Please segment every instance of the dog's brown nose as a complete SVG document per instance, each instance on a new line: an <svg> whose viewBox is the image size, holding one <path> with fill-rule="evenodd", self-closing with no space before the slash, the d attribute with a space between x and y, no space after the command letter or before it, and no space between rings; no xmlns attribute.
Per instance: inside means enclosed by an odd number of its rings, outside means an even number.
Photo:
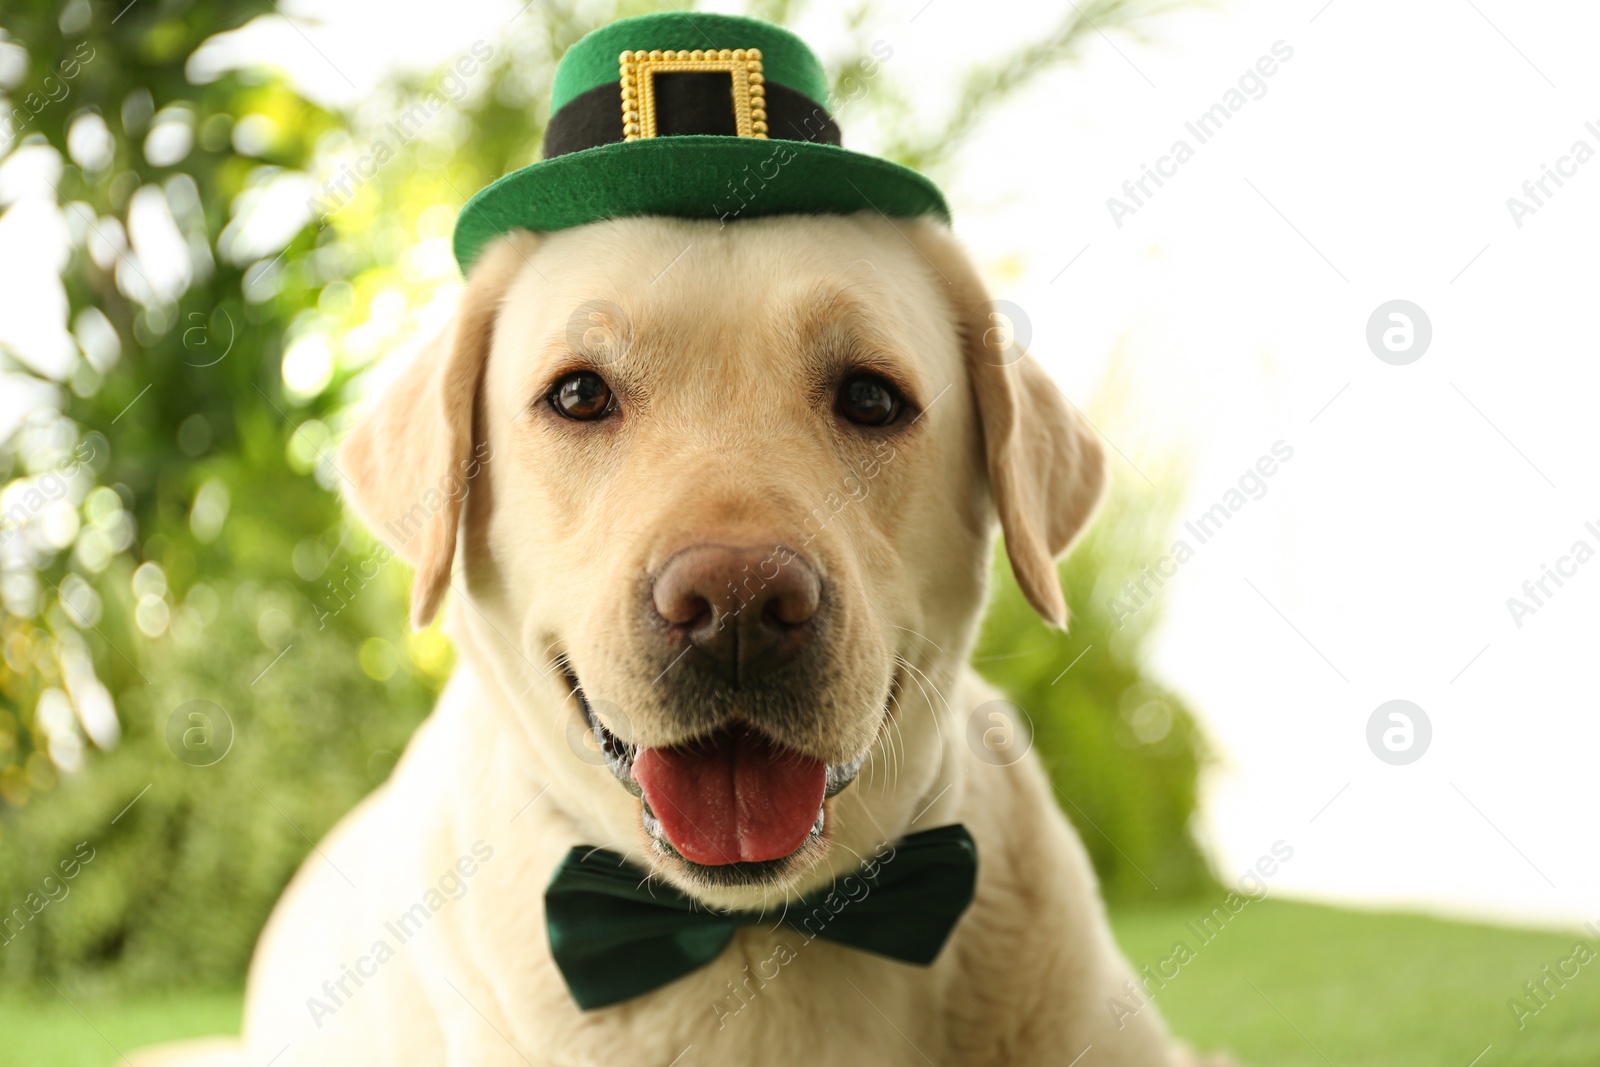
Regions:
<svg viewBox="0 0 1600 1067"><path fill-rule="evenodd" d="M786 664L810 642L821 597L821 581L813 568L801 556L785 548L702 545L684 549L671 557L656 576L652 593L655 610L675 635L698 653L689 657L695 665L734 685Z"/></svg>

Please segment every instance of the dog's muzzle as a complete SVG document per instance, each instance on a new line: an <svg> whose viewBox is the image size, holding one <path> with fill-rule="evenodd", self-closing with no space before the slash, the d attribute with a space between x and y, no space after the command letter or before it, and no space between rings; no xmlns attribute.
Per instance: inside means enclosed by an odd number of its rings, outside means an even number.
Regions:
<svg viewBox="0 0 1600 1067"><path fill-rule="evenodd" d="M661 853L699 868L736 868L752 877L773 864L780 864L823 839L826 823L826 802L855 781L866 753L846 763L829 765L776 742L752 726L733 722L685 743L665 748L642 748L615 735L594 711L571 667L564 667L566 679L610 771L624 788L641 800L641 818L645 831Z"/></svg>

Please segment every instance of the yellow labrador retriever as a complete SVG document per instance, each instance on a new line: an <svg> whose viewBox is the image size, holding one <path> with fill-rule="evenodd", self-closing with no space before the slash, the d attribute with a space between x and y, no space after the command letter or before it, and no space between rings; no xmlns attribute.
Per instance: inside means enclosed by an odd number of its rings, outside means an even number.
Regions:
<svg viewBox="0 0 1600 1067"><path fill-rule="evenodd" d="M1033 360L993 347L984 289L947 230L930 221L894 222L874 215L707 222L636 218L503 238L477 262L453 326L388 389L339 454L354 507L415 570L412 622L426 625L446 598L461 664L394 774L307 859L263 935L249 981L245 1059L252 1065L1068 1064L1149 1067L1184 1062L1152 1008L1129 1018L1108 1010L1132 973L1113 943L1091 868L1035 757L1001 768L978 758L965 740L968 715L996 695L965 665L984 601L996 521L1027 599L1052 624L1067 620L1054 563L1090 519L1105 482L1101 444ZM543 892L575 846L625 856L650 892L679 894L703 911L763 912L706 963L656 988L589 1011L579 1006L552 954ZM919 831L960 824L977 844L976 894L930 966L913 965L800 932L781 915ZM609 978L626 984L644 956L622 949L600 956Z"/></svg>

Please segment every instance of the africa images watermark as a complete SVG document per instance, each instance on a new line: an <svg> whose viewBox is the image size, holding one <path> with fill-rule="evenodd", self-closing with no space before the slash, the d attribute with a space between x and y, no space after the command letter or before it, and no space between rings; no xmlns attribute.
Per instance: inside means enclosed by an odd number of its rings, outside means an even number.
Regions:
<svg viewBox="0 0 1600 1067"><path fill-rule="evenodd" d="M85 866L94 860L97 851L86 841L76 845L73 857L58 862L59 875L53 871L42 879L38 890L29 892L21 904L0 917L0 946L7 946L21 934L25 928L51 904L63 901L71 891L69 882L77 877Z"/></svg>
<svg viewBox="0 0 1600 1067"><path fill-rule="evenodd" d="M1580 976L1581 969L1600 957L1595 946L1600 943L1600 927L1593 921L1585 923L1584 928L1594 942L1577 941L1574 945L1571 953L1552 966L1548 964L1543 967L1538 975L1522 984L1525 997L1510 997L1506 1005L1515 1020L1519 1031L1526 1028L1528 1020L1537 1016L1556 999L1569 983Z"/></svg>
<svg viewBox="0 0 1600 1067"><path fill-rule="evenodd" d="M1570 580L1579 574L1578 568L1596 558L1596 549L1586 538L1580 538L1571 545L1568 553L1557 558L1553 568L1548 564L1541 564L1541 573L1536 577L1525 580L1521 589L1524 599L1516 596L1508 597L1505 603L1517 630L1522 628L1526 617L1536 614L1565 584L1564 579ZM1592 521L1585 524L1584 531L1600 544L1600 525Z"/></svg>
<svg viewBox="0 0 1600 1067"><path fill-rule="evenodd" d="M68 458L51 469L24 481L19 481L8 495L13 501L0 512L0 546L21 532L48 504L67 497L71 481L78 471L95 457L96 450L89 438L80 441Z"/></svg>
<svg viewBox="0 0 1600 1067"><path fill-rule="evenodd" d="M892 445L880 440L871 442L871 456L849 465L836 488L825 491L820 502L807 510L802 519L788 521L794 535L790 543L778 543L756 563L745 565L741 573L726 580L725 587L731 598L731 611L719 614L719 628L730 624L758 595L849 507L863 503L870 496L872 484L899 455ZM568 318L566 340L573 351L585 353L598 367L609 367L633 356L636 333L631 317L619 306L606 299L591 299L579 305ZM392 535L403 532L391 529ZM939 399L941 392L927 407Z"/></svg>
<svg viewBox="0 0 1600 1067"><path fill-rule="evenodd" d="M337 587L333 579L326 579L324 583L330 596L327 608L317 605L318 630L325 630L329 620L335 618L372 582L395 555L384 543L378 542L371 551L361 559L345 563Z"/></svg>
<svg viewBox="0 0 1600 1067"><path fill-rule="evenodd" d="M1154 165L1141 164L1141 175L1123 182L1122 191L1127 200L1111 195L1106 203L1111 220L1119 230L1123 227L1125 219L1137 213L1169 179L1176 177L1180 167L1194 158L1198 148L1211 140L1251 101L1262 99L1268 92L1268 81L1294 56L1294 50L1282 39L1271 44L1270 54L1262 56L1238 78L1236 85L1225 91L1218 102L1184 125L1185 130L1195 143L1183 137L1176 139L1166 154L1157 158Z"/></svg>
<svg viewBox="0 0 1600 1067"><path fill-rule="evenodd" d="M1526 199L1513 196L1507 198L1506 205L1512 221L1517 229L1521 229L1528 218L1538 213L1566 184L1563 180L1577 177L1580 167L1596 157L1596 148L1585 139L1579 138L1573 142L1568 152L1557 159L1553 168L1548 164L1541 164L1541 174L1522 183L1521 192ZM1594 121L1585 122L1585 131L1600 143L1600 124Z"/></svg>
<svg viewBox="0 0 1600 1067"><path fill-rule="evenodd" d="M744 166L742 177L726 181L726 191L737 205L718 199L711 206L723 226L741 216L797 154L786 142L793 140L812 142L827 129L833 116L840 114L844 107L864 97L870 90L870 83L879 74L882 64L894 56L894 48L880 38L870 46L870 54L861 59L854 71L843 74L824 105L815 107L804 119L790 123L791 129L773 140L773 151L756 165L753 173L750 165Z"/></svg>
<svg viewBox="0 0 1600 1067"><path fill-rule="evenodd" d="M1270 855L1264 854L1239 877L1237 892L1228 892L1223 900L1197 921L1187 921L1184 928L1195 940L1192 946L1188 940L1177 940L1166 957L1140 968L1137 978L1130 977L1123 983L1124 997L1113 996L1107 999L1106 1008L1119 1030L1147 1007L1166 986L1180 975L1182 968L1198 958L1199 950L1213 943L1230 924L1253 902L1260 902L1268 897L1269 881L1294 855L1294 848L1281 839L1271 844Z"/></svg>
<svg viewBox="0 0 1600 1067"><path fill-rule="evenodd" d="M421 899L393 919L382 924L386 935L375 940L368 953L358 958L353 966L341 962L339 976L324 982L321 990L323 998L312 996L307 998L306 1006L317 1028L349 1002L368 980L376 977L381 967L396 956L397 952L426 928L433 917L450 903L460 901L468 891L468 882L494 857L494 849L481 839L471 845L470 854L462 856L424 892Z"/></svg>
<svg viewBox="0 0 1600 1067"><path fill-rule="evenodd" d="M96 57L97 51L85 41L78 44L72 55L56 64L56 73L44 76L41 86L43 93L31 91L23 95L17 106L12 107L9 114L0 115L0 149L7 148L20 136L31 121L52 104L65 100L70 94L72 81L76 79L84 66Z"/></svg>
<svg viewBox="0 0 1600 1067"><path fill-rule="evenodd" d="M347 562L338 585L331 579L324 581L331 598L326 607L317 606L319 630L325 629L329 620L336 617L370 584L401 549L426 528L430 520L448 505L465 498L483 466L493 460L493 448L486 440L474 446L472 454L458 463L459 471L447 474L436 487L430 487L402 514L384 524L385 537L362 559L356 562L355 573Z"/></svg>
<svg viewBox="0 0 1600 1067"><path fill-rule="evenodd" d="M1177 573L1178 569L1196 555L1198 549L1218 534L1228 521L1251 501L1262 499L1268 492L1267 481L1279 471L1281 465L1293 458L1295 450L1282 439L1272 444L1269 455L1263 455L1239 477L1236 487L1230 487L1219 500L1194 519L1184 524L1184 530L1196 541L1193 546L1184 537L1175 541L1170 550L1152 565L1146 565L1137 577L1124 581L1120 594L1108 598L1107 609L1119 630L1153 601L1156 592Z"/></svg>
<svg viewBox="0 0 1600 1067"><path fill-rule="evenodd" d="M822 504L813 507L795 528L804 535L797 540L800 549L809 546L821 532L850 505L863 503L870 494L872 483L898 455L893 448L880 441L872 443L874 458L868 459L858 470L852 469L842 478L843 494L830 489L824 496ZM754 566L745 566L741 576L727 580L726 586L738 605L723 621L723 625L739 614L780 572L800 555L799 550L786 544L780 544Z"/></svg>
<svg viewBox="0 0 1600 1067"><path fill-rule="evenodd" d="M743 981L726 981L727 994L710 1005L720 1030L726 1027L727 1022L755 1002L766 985L780 977L783 968L797 958L800 950L815 941L832 921L850 905L864 900L871 894L872 884L881 868L896 859L896 849L885 841L859 871L839 880L837 888L830 891L795 928L804 938L797 948L787 941L780 942L771 954L753 965L745 963Z"/></svg>
<svg viewBox="0 0 1600 1067"><path fill-rule="evenodd" d="M360 190L368 183L450 103L459 103L468 93L468 82L494 54L494 48L479 39L440 76L437 88L430 88L398 116L385 124L383 131L354 162L341 162L337 172L322 183L320 194L308 197L307 204L312 213L324 221L348 205Z"/></svg>

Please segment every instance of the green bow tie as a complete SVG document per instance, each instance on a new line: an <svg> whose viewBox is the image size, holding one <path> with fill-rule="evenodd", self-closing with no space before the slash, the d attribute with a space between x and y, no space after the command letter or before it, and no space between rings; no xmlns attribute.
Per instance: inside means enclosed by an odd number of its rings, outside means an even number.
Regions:
<svg viewBox="0 0 1600 1067"><path fill-rule="evenodd" d="M551 953L578 1005L585 1011L614 1004L653 990L708 964L722 952L738 928L775 921L756 912L711 912L670 886L650 879L648 873L612 851L580 847L571 850L556 872L545 894L546 918ZM917 965L931 965L973 897L976 882L977 846L964 826L952 825L911 835L895 846L884 845L862 868L784 910L781 921L810 940L817 937Z"/></svg>

